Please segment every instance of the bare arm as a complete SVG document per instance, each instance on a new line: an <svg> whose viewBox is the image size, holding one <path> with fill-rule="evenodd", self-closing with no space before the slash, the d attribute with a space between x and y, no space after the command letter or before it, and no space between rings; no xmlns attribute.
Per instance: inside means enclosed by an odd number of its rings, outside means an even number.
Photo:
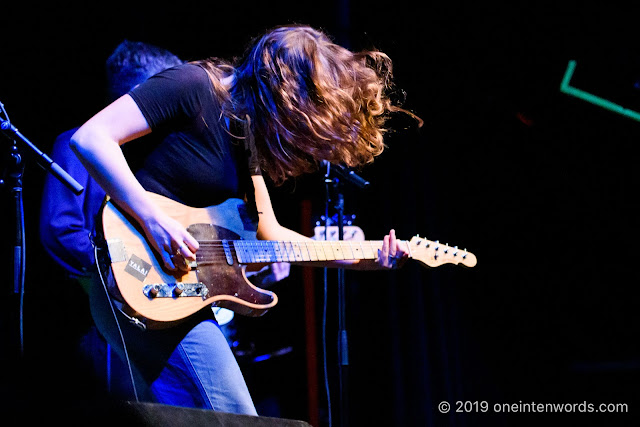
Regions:
<svg viewBox="0 0 640 427"><path fill-rule="evenodd" d="M264 179L260 176L252 176L255 190L257 208L259 213L258 238L262 240L295 241L312 241L312 239L280 225L275 215ZM378 252L378 260L339 260L314 263L318 266L366 270L397 268L408 258L408 249L404 243L396 240L395 231L391 230L389 234L384 237L382 249Z"/></svg>
<svg viewBox="0 0 640 427"><path fill-rule="evenodd" d="M84 124L71 138L71 147L94 179L98 182L110 197L142 226L150 242L162 257L166 267L172 270L176 268L171 257L179 251L185 258L194 260L198 244L182 225L157 208L148 196L146 191L134 176L121 150L120 145L152 132L137 105L129 95L124 95L101 111Z"/></svg>
<svg viewBox="0 0 640 427"><path fill-rule="evenodd" d="M84 124L71 138L71 147L94 179L98 182L110 197L142 226L149 241L154 248L162 257L166 268L173 270L177 267L187 267L184 263L174 264L172 256L180 253L184 258L195 260L194 252L198 249L198 243L181 224L160 210L151 200L131 170L119 146L152 131L135 102L129 95L125 95L101 111ZM260 176L254 176L253 180L259 217L258 238L265 240L280 240L299 241L311 239L280 225L274 213L264 179ZM397 265L391 258L406 259L406 252L396 240L393 230L383 241L383 246L377 261L334 261L324 263L329 267L343 267L357 269L392 268Z"/></svg>

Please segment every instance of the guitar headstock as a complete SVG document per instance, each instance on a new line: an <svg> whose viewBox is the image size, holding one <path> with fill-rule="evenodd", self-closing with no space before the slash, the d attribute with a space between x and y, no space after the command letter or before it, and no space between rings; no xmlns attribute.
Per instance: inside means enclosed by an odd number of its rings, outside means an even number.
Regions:
<svg viewBox="0 0 640 427"><path fill-rule="evenodd" d="M432 241L415 235L408 243L410 250L411 258L412 258L430 267L436 267L448 263L457 264L461 264L467 267L473 267L477 264L477 260L476 256L465 249L461 250L456 246L450 246L447 244L442 244L437 241Z"/></svg>

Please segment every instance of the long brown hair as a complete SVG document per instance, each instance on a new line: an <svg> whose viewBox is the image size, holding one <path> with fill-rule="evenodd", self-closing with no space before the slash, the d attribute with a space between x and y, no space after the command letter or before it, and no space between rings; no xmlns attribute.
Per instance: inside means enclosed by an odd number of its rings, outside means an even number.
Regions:
<svg viewBox="0 0 640 427"><path fill-rule="evenodd" d="M289 178L316 170L321 160L356 168L370 162L385 149L383 136L386 131L384 125L390 111L405 111L391 103L387 93L392 85L392 63L388 56L378 51L352 52L334 43L322 32L306 26L288 26L276 28L257 40L233 70L234 80L227 99L235 117L250 116L262 169L277 185Z"/></svg>

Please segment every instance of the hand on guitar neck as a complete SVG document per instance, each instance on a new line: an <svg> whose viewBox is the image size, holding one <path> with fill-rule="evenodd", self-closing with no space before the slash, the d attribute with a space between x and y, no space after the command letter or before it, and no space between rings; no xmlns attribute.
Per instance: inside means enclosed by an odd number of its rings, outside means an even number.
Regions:
<svg viewBox="0 0 640 427"><path fill-rule="evenodd" d="M394 269L402 267L409 258L409 253L408 242L397 239L394 228L382 239L381 246L377 251L377 256L372 259L362 259L352 260L346 259L342 262L344 267L359 270L369 270Z"/></svg>
<svg viewBox="0 0 640 427"><path fill-rule="evenodd" d="M469 267L477 265L476 257L470 252L415 236L409 241L398 240L393 230L380 241L320 241L307 238L300 241L256 240L256 232L243 220L244 202L238 199L229 199L222 204L205 208L192 208L155 194L154 201L177 222L194 241L185 248L159 243L160 248L194 252L195 261L187 260L187 271L167 268L166 257L159 256L155 245L150 246L145 234L137 224L113 203L105 203L102 216L102 226L114 280L131 314L140 316L149 321L172 323L183 319L208 305L223 307L247 316L259 316L277 304L277 297L274 293L257 287L247 281L245 272L247 265L276 263L307 264L314 266L342 266L364 269L392 269L400 267L410 258L428 267L435 267L445 264L459 264Z"/></svg>

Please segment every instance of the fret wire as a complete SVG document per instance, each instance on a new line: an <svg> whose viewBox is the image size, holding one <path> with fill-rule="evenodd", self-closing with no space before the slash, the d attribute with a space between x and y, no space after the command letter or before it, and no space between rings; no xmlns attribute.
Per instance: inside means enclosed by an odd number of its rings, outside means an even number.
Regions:
<svg viewBox="0 0 640 427"><path fill-rule="evenodd" d="M242 242L243 241L234 241L233 244L236 253L236 257L240 263L244 262L245 261L244 248Z"/></svg>
<svg viewBox="0 0 640 427"><path fill-rule="evenodd" d="M320 246L323 251L326 260L330 260L335 259L332 248L332 242L327 240L322 242L321 246Z"/></svg>
<svg viewBox="0 0 640 427"><path fill-rule="evenodd" d="M255 245L255 241L251 241L249 244L249 246L251 250L251 257L250 255L251 260L253 263L257 262L256 256Z"/></svg>
<svg viewBox="0 0 640 427"><path fill-rule="evenodd" d="M295 258L292 260L291 257L292 250L291 249L291 242L289 241L285 242L284 241L287 257L287 261L290 262L292 261L295 260Z"/></svg>
<svg viewBox="0 0 640 427"><path fill-rule="evenodd" d="M257 262L263 262L262 245L263 244L259 241L254 241L253 245L255 249L255 258Z"/></svg>
<svg viewBox="0 0 640 427"><path fill-rule="evenodd" d="M262 262L261 244L260 243L259 241L254 241L252 244L254 248L255 252L254 253L256 262Z"/></svg>
<svg viewBox="0 0 640 427"><path fill-rule="evenodd" d="M262 247L262 252L263 260L266 262L273 262L273 258L272 258L270 250L272 245L271 243L273 242L269 241L262 241L261 245Z"/></svg>
<svg viewBox="0 0 640 427"><path fill-rule="evenodd" d="M280 249L280 242L278 241L274 241L273 245L273 249L274 257L275 262L282 262L282 255Z"/></svg>
<svg viewBox="0 0 640 427"><path fill-rule="evenodd" d="M254 262L259 263L261 258L260 248L260 244L257 240L253 240L249 242L249 247L251 254L250 259L251 257L252 262Z"/></svg>
<svg viewBox="0 0 640 427"><path fill-rule="evenodd" d="M361 254L361 253L356 246L356 248L353 247L353 241L349 241L349 246L351 251L353 255L353 259L362 259ZM358 256L355 255L358 254Z"/></svg>
<svg viewBox="0 0 640 427"><path fill-rule="evenodd" d="M323 251L322 251L320 246L320 242L316 241L315 240L312 244L313 247L318 261L324 261L325 259Z"/></svg>
<svg viewBox="0 0 640 427"><path fill-rule="evenodd" d="M290 248L290 260L292 256L292 261L296 261L297 260L296 251L296 243L294 242L289 242Z"/></svg>
<svg viewBox="0 0 640 427"><path fill-rule="evenodd" d="M293 257L294 255L294 260L299 261L300 259L300 253L299 244L296 242L291 242Z"/></svg>
<svg viewBox="0 0 640 427"><path fill-rule="evenodd" d="M279 255L278 248L279 246L277 241L272 241L270 247L271 247L271 251L273 262L280 262L279 259Z"/></svg>
<svg viewBox="0 0 640 427"><path fill-rule="evenodd" d="M310 261L318 261L318 258L317 253L315 249L314 242L307 242L307 249L309 253L310 259Z"/></svg>
<svg viewBox="0 0 640 427"><path fill-rule="evenodd" d="M269 262L275 262L276 257L275 254L274 248L275 246L273 241L269 241L266 244L267 251L266 252L268 256Z"/></svg>
<svg viewBox="0 0 640 427"><path fill-rule="evenodd" d="M356 259L354 256L352 249L351 251L351 246L349 241L341 241L340 244L344 258L347 259L351 260Z"/></svg>
<svg viewBox="0 0 640 427"><path fill-rule="evenodd" d="M311 256L309 251L308 242L305 241L305 242L300 243L304 246L304 250L306 251L306 260L304 256L303 254L303 261L309 261L311 260Z"/></svg>
<svg viewBox="0 0 640 427"><path fill-rule="evenodd" d="M334 259L338 260L342 260L344 259L344 255L341 249L341 246L339 241L332 241L331 243L331 247L333 254Z"/></svg>
<svg viewBox="0 0 640 427"><path fill-rule="evenodd" d="M271 260L268 251L268 242L264 241L261 241L259 245L261 247L260 254L262 263L263 262L271 262Z"/></svg>

